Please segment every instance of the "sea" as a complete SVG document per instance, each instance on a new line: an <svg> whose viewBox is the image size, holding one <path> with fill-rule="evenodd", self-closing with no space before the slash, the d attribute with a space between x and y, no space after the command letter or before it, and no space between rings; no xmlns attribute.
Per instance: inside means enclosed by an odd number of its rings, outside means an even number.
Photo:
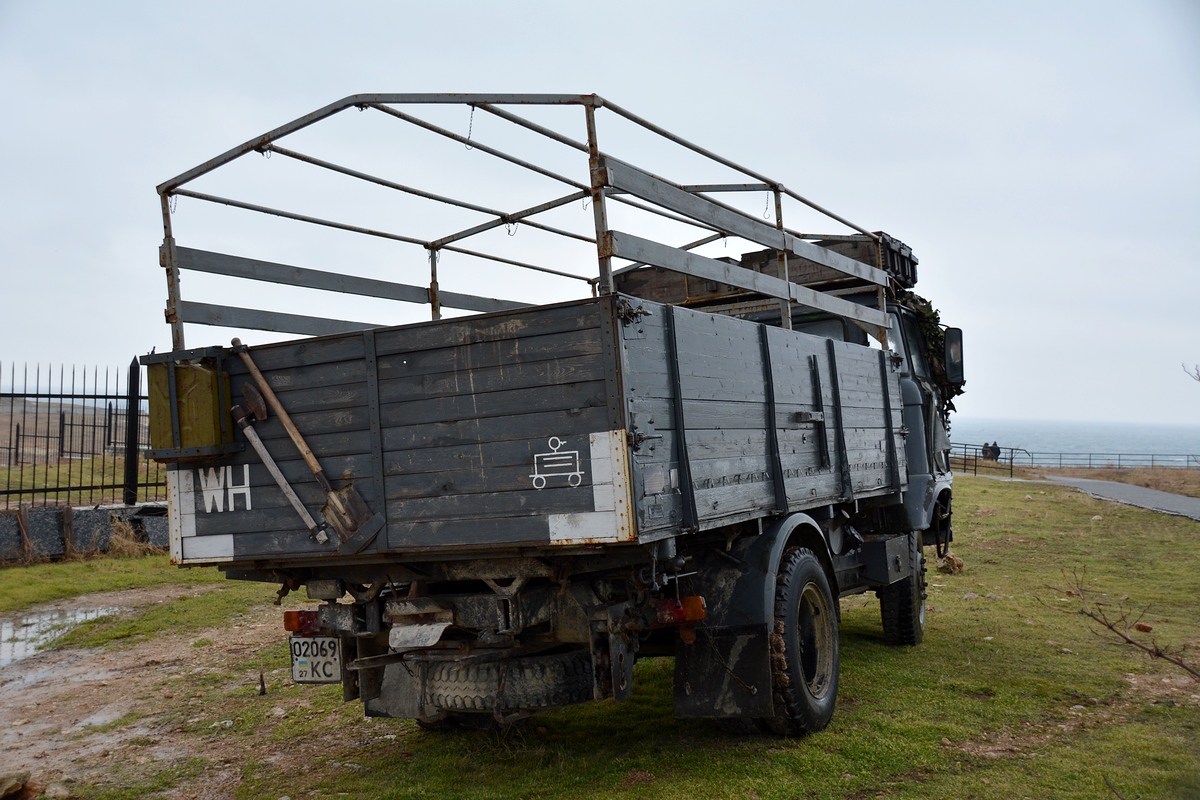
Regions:
<svg viewBox="0 0 1200 800"><path fill-rule="evenodd" d="M1032 453L1070 453L1164 455L1184 456L1183 463L1200 467L1200 425L1022 420L970 417L953 414L951 418L951 440L954 445L974 445L995 442L1002 448L1017 448Z"/></svg>

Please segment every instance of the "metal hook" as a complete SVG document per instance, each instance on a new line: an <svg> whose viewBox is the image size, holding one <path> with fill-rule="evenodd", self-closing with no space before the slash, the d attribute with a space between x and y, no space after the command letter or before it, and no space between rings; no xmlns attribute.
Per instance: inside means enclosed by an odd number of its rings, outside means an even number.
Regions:
<svg viewBox="0 0 1200 800"><path fill-rule="evenodd" d="M507 234L511 237L516 235L518 227L518 223L514 222L510 223L505 223L505 227Z"/></svg>
<svg viewBox="0 0 1200 800"><path fill-rule="evenodd" d="M763 216L763 220L770 220L771 216L770 215L770 195L768 195L765 200L765 206Z"/></svg>

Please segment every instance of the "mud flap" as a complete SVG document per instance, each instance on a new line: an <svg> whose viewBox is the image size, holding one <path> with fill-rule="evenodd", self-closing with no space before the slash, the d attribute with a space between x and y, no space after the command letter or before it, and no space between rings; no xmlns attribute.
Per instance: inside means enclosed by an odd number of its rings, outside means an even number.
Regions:
<svg viewBox="0 0 1200 800"><path fill-rule="evenodd" d="M422 696L421 665L409 665L401 663L392 663L383 668L383 679L379 687L378 697L368 699L364 698L364 710L366 716L416 719L420 716L422 709Z"/></svg>
<svg viewBox="0 0 1200 800"><path fill-rule="evenodd" d="M679 640L676 645L675 692L675 715L681 718L746 717L763 718L773 716L773 704L768 633L765 624L732 628L697 628L695 642L688 645Z"/></svg>
<svg viewBox="0 0 1200 800"><path fill-rule="evenodd" d="M688 593L704 596L709 610L708 617L695 627L695 643L676 642L675 707L676 717L728 717L767 718L775 716L770 637L774 623L775 574L788 541L808 541L827 558L828 550L818 524L807 514L796 513L778 519L760 535L740 537L728 551L704 546L686 554L694 559L696 573L686 585Z"/></svg>

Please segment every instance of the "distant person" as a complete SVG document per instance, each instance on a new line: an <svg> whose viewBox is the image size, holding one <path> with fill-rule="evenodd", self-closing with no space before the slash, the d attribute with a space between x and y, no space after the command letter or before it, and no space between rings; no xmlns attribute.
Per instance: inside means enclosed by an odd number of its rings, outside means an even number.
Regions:
<svg viewBox="0 0 1200 800"><path fill-rule="evenodd" d="M997 442L993 441L991 445L992 460L999 461L1001 454L1001 450Z"/></svg>

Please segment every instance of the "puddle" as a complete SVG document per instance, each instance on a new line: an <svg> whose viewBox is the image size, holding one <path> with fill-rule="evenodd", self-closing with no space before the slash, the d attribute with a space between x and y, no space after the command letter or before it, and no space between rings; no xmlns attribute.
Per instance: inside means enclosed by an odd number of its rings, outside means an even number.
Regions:
<svg viewBox="0 0 1200 800"><path fill-rule="evenodd" d="M122 610L113 606L70 611L60 610L27 615L11 619L0 620L0 668L30 656L47 646L57 638L86 621L117 613Z"/></svg>

